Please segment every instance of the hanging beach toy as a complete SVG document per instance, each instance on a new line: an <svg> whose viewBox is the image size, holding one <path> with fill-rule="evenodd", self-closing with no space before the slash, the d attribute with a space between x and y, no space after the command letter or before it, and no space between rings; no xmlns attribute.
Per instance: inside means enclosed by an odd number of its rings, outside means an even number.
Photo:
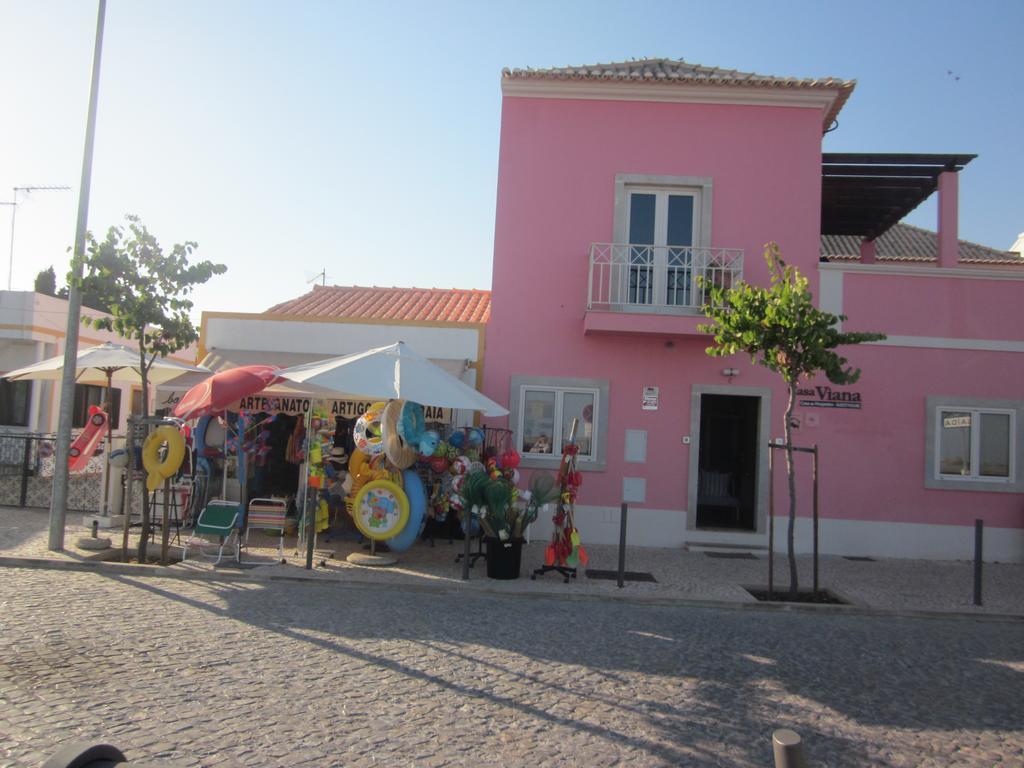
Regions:
<svg viewBox="0 0 1024 768"><path fill-rule="evenodd" d="M376 456L382 454L384 449L381 431L381 421L386 404L382 402L377 402L372 405L357 421L353 431L353 439L357 449L368 456Z"/></svg>
<svg viewBox="0 0 1024 768"><path fill-rule="evenodd" d="M395 483L388 480L375 480L362 487L355 499L352 512L353 520L360 531L370 539L383 540L394 537L404 529L409 519L409 502L404 490Z"/></svg>
<svg viewBox="0 0 1024 768"><path fill-rule="evenodd" d="M408 404L401 400L393 400L385 407L382 422L382 438L385 454L389 462L399 469L406 469L414 464L419 456L417 448L402 439L399 426L403 412ZM420 418L422 418L422 409L420 409Z"/></svg>
<svg viewBox="0 0 1024 768"><path fill-rule="evenodd" d="M397 426L398 434L407 446L417 447L426 429L426 425L423 407L418 403L410 401L398 401L403 403L400 412Z"/></svg>

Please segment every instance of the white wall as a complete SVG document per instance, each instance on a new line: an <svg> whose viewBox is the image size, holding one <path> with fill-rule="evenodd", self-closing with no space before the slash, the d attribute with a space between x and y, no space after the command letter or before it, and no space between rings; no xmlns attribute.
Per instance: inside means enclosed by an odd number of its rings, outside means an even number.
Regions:
<svg viewBox="0 0 1024 768"><path fill-rule="evenodd" d="M476 361L478 354L480 330L473 328L339 322L317 322L271 319L261 319L261 315L222 317L212 313L204 315L204 334L201 345L208 351L214 349L322 353L327 357L353 353L402 341L422 356L433 359L461 359Z"/></svg>

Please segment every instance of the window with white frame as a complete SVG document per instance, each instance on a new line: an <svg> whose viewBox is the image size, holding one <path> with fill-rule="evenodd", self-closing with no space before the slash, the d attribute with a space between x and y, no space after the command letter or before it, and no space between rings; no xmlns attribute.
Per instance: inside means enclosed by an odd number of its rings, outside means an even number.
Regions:
<svg viewBox="0 0 1024 768"><path fill-rule="evenodd" d="M1014 482L1016 414L1013 410L944 406L935 408L935 474L937 479L999 482Z"/></svg>
<svg viewBox="0 0 1024 768"><path fill-rule="evenodd" d="M513 433L513 445L521 453L521 465L525 468L554 469L561 457L563 447L569 440L574 418L576 422L576 443L579 449L579 469L586 472L603 472L607 466L609 380L571 377L531 376L516 374L510 377L509 408L509 426Z"/></svg>
<svg viewBox="0 0 1024 768"><path fill-rule="evenodd" d="M563 449L572 436L572 425L575 418L577 425L575 441L579 448L578 459L582 461L595 460L597 431L601 426L598 422L600 393L599 389L525 385L520 388L517 431L520 452L533 458L551 457L559 460Z"/></svg>
<svg viewBox="0 0 1024 768"><path fill-rule="evenodd" d="M710 246L712 182L710 178L620 174L616 178L616 200L614 234L618 249L627 248L623 257L627 263L615 274L612 292L622 304L686 309L699 303L696 280L695 250Z"/></svg>

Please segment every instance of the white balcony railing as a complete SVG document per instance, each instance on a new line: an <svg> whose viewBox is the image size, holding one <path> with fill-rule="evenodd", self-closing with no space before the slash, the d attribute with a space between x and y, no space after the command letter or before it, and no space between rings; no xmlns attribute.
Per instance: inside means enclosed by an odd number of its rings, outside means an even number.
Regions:
<svg viewBox="0 0 1024 768"><path fill-rule="evenodd" d="M731 287L743 279L743 249L735 249L608 243L593 243L590 248L589 267L588 309L597 310L670 314L695 314L705 305L709 286Z"/></svg>

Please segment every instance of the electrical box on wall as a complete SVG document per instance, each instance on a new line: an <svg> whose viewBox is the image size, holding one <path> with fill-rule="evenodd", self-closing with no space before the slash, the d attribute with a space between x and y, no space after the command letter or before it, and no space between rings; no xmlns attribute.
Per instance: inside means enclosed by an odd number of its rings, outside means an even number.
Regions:
<svg viewBox="0 0 1024 768"><path fill-rule="evenodd" d="M647 430L639 430L627 429L625 432L625 454L624 458L626 462L637 463L642 463L646 462L647 445Z"/></svg>
<svg viewBox="0 0 1024 768"><path fill-rule="evenodd" d="M645 502L646 492L646 478L637 478L623 477L623 501L629 503L641 503Z"/></svg>

